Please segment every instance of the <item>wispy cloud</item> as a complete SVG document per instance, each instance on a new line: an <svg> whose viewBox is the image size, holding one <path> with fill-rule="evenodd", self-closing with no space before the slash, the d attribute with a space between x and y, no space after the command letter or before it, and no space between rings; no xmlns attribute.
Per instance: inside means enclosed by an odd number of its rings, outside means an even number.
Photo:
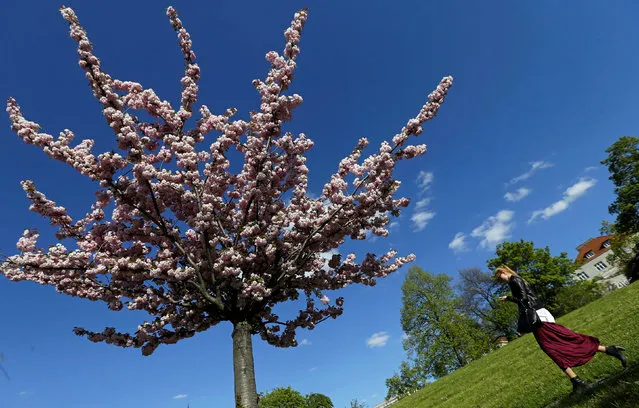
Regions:
<svg viewBox="0 0 639 408"><path fill-rule="evenodd" d="M188 394L180 394L173 396L173 399L183 399L188 397Z"/></svg>
<svg viewBox="0 0 639 408"><path fill-rule="evenodd" d="M378 332L373 334L372 336L367 339L366 343L369 348L382 347L386 345L390 337L390 335L385 331L381 331L383 332Z"/></svg>
<svg viewBox="0 0 639 408"><path fill-rule="evenodd" d="M422 231L428 223L436 214L435 212L428 208L432 198L430 197L424 197L417 202L413 210L413 213L411 217L413 231ZM420 195L427 193L431 186L434 180L434 176L432 172L420 171L417 178L417 183Z"/></svg>
<svg viewBox="0 0 639 408"><path fill-rule="evenodd" d="M581 178L579 181L566 189L563 194L562 199L541 210L534 211L531 217L529 218L528 223L531 223L538 218L546 220L555 215L567 209L569 205L585 194L586 192L596 184L596 180L592 178Z"/></svg>
<svg viewBox="0 0 639 408"><path fill-rule="evenodd" d="M530 163L531 167L528 171L520 175L515 177L508 182L507 185L514 184L528 179L535 173L539 170L551 167L554 165L544 161L536 161Z"/></svg>
<svg viewBox="0 0 639 408"><path fill-rule="evenodd" d="M390 223L388 229L390 230L394 229L399 228L400 224L398 223L400 222L394 221Z"/></svg>
<svg viewBox="0 0 639 408"><path fill-rule="evenodd" d="M312 343L307 339L302 339L299 343L300 346L309 345Z"/></svg>
<svg viewBox="0 0 639 408"><path fill-rule="evenodd" d="M589 166L584 169L584 172L588 172L596 170L600 167L597 166Z"/></svg>
<svg viewBox="0 0 639 408"><path fill-rule="evenodd" d="M422 193L426 192L430 187L434 179L434 174L431 172L420 171L417 178L417 183Z"/></svg>
<svg viewBox="0 0 639 408"><path fill-rule="evenodd" d="M309 372L315 372L317 369L316 365L315 367L311 367L309 370Z"/></svg>
<svg viewBox="0 0 639 408"><path fill-rule="evenodd" d="M415 206L415 210L418 210L426 207L430 204L431 200L431 198L425 198L418 201L417 202Z"/></svg>
<svg viewBox="0 0 639 408"><path fill-rule="evenodd" d="M510 237L511 231L514 225L512 221L514 214L514 212L510 210L501 210L496 215L488 218L479 226L471 232L471 236L477 238L481 239L480 243L480 247L485 248L494 248L499 243Z"/></svg>
<svg viewBox="0 0 639 408"><path fill-rule="evenodd" d="M425 211L420 211L416 212L411 216L411 220L413 223L413 228L415 231L419 231L423 230L431 219L435 217L435 212L427 210Z"/></svg>
<svg viewBox="0 0 639 408"><path fill-rule="evenodd" d="M460 232L456 234L455 235L453 239L449 244L448 246L452 251L456 253L461 252L468 250L467 244L465 240L466 240L466 236L464 233Z"/></svg>
<svg viewBox="0 0 639 408"><path fill-rule="evenodd" d="M504 198L508 201L512 202L516 202L521 200L527 196L529 195L532 190L528 188L522 187L518 189L517 188L516 192L509 192L504 195Z"/></svg>

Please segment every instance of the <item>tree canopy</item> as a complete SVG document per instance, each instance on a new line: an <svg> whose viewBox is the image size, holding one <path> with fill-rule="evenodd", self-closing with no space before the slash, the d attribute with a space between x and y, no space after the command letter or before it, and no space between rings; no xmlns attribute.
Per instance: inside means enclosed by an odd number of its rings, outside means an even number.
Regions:
<svg viewBox="0 0 639 408"><path fill-rule="evenodd" d="M394 397L401 397L411 393L422 388L426 385L427 381L422 370L406 361L402 361L400 365L399 372L395 372L393 376L385 380L387 391L386 400L389 400Z"/></svg>
<svg viewBox="0 0 639 408"><path fill-rule="evenodd" d="M461 298L463 310L482 324L483 329L494 339L504 336L512 340L516 335L516 323L518 315L516 306L512 303L498 301L498 297L504 295L507 291L507 287L493 277L492 273L483 271L476 267L459 270L459 293Z"/></svg>
<svg viewBox="0 0 639 408"><path fill-rule="evenodd" d="M324 185L320 197L309 197L306 155L315 143L304 134L295 135L283 129L303 100L300 95L288 92L297 64L301 34L309 13L304 8L295 14L285 34L285 45L281 54L272 50L265 55L270 68L265 78L252 80L259 98L259 109L238 120L234 107L215 113L202 103L197 109L200 74L190 35L172 6L165 12L176 34L184 67L178 105L172 104L138 82L118 80L106 72L74 10L62 6L60 12L69 25L71 38L78 43L79 64L116 140L114 148L100 153L93 151L94 140L85 139L72 146L75 134L67 128L56 137L41 131L41 125L26 118L15 98L8 98L7 109L12 128L25 143L37 147L51 158L72 167L95 184L95 200L84 216L73 218L64 206L46 196L31 179L21 182L32 209L57 229L55 246L42 244L38 230L27 229L17 243L18 254L5 258L0 265L0 272L13 282L26 280L53 286L59 293L104 302L111 310L142 310L153 318L140 324L134 333L119 332L114 326L96 331L78 327L73 331L91 341L141 349L143 355L150 355L162 344L173 344L225 321L231 322L237 403L252 408L257 404L251 334L257 334L268 343L280 347L296 346L296 328L310 329L330 318L337 318L343 311L343 298L329 299L325 292L352 284L375 285L377 279L387 276L414 259L415 255L397 256L395 249L380 255L335 254L328 261L321 255L338 248L348 239L364 240L368 233L387 237L390 220L409 204L409 198L397 196L400 183L393 174L396 163L423 155L427 146L408 144L409 138L423 133L422 125L435 117L452 83L452 77L444 77L414 118L410 119L399 132L366 157L362 154L370 141L360 138L349 155L336 163L336 171ZM292 317L282 318L274 312L275 305L302 297L306 304Z"/></svg>
<svg viewBox="0 0 639 408"><path fill-rule="evenodd" d="M615 189L616 199L609 207L610 214L616 215L615 226L616 233L623 234L630 234L639 233L639 138L632 136L623 136L609 147L606 151L608 157L600 163L607 166L610 174L609 179L615 184Z"/></svg>
<svg viewBox="0 0 639 408"><path fill-rule="evenodd" d="M623 136L607 149L608 157L600 163L607 165L610 175L610 179L615 185L616 200L609 206L609 213L616 216L614 223L604 222L601 233L614 234L609 261L619 265L631 282L639 279L639 137Z"/></svg>
<svg viewBox="0 0 639 408"><path fill-rule="evenodd" d="M409 269L402 287L401 326L407 336L403 346L408 350L415 365L421 372L423 376L441 377L461 367L478 358L490 349L491 345L489 337L479 324L463 310L461 299L455 293L450 284L452 279L445 274L433 275L414 265Z"/></svg>
<svg viewBox="0 0 639 408"><path fill-rule="evenodd" d="M259 408L306 408L307 400L301 393L293 389L290 387L279 387L272 390L259 399Z"/></svg>
<svg viewBox="0 0 639 408"><path fill-rule="evenodd" d="M506 265L524 278L539 298L549 310L553 311L557 308L556 297L559 290L570 281L576 266L573 260L564 252L557 256L552 256L549 247L541 248L536 248L533 242L522 240L518 241L501 243L497 245L495 257L487 261L488 268L492 271L502 265Z"/></svg>

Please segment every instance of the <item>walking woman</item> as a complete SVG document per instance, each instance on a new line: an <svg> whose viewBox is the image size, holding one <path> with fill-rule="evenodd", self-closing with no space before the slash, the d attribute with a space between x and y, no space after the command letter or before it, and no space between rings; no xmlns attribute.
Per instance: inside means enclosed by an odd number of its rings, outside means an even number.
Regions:
<svg viewBox="0 0 639 408"><path fill-rule="evenodd" d="M527 283L520 276L507 266L500 266L494 272L495 277L508 283L511 290L512 295L499 297L503 301L511 301L517 303L519 310L519 321L518 326L522 326L522 320L526 320L525 309L535 309L541 323L531 329L540 347L565 373L570 379L573 385L573 392L584 392L587 388L587 383L578 377L571 368L581 366L591 360L598 351L619 359L624 368L627 366L627 358L622 352L625 348L618 346L602 346L597 338L587 335L576 333L565 327L556 323L554 318L551 314L538 299Z"/></svg>

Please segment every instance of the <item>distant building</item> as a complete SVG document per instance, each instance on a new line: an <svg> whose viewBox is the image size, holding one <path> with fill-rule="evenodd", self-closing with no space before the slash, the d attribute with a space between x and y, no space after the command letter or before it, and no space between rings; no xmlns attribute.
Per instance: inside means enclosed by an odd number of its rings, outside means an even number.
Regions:
<svg viewBox="0 0 639 408"><path fill-rule="evenodd" d="M577 247L578 254L576 261L581 264L574 273L575 280L591 280L596 277L601 277L600 283L609 286L620 288L629 284L628 279L623 275L618 267L610 264L607 259L611 246L611 241L612 235L607 235L589 239Z"/></svg>
<svg viewBox="0 0 639 408"><path fill-rule="evenodd" d="M390 406L399 400L399 397L395 396L388 400L384 401L374 406L373 408L385 408Z"/></svg>

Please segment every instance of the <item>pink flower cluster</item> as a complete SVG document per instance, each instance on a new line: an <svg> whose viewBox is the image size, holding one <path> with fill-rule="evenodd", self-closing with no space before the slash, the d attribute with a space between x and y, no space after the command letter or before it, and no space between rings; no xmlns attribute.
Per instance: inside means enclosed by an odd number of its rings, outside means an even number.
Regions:
<svg viewBox="0 0 639 408"><path fill-rule="evenodd" d="M196 123L190 122L197 99L200 74L190 37L173 7L166 10L185 62L180 108L176 109L139 83L117 80L106 74L73 10L64 7L60 10L70 26L70 35L78 44L79 62L114 134L119 151L93 155L93 140L84 140L72 148L73 133L65 129L57 139L40 131L39 124L26 120L13 97L6 103L13 130L27 143L41 148L49 157L68 164L97 183L96 201L84 217L75 221L64 207L47 198L30 180L22 182L32 209L58 228L57 239L72 238L78 248L68 249L61 244L45 249L38 246L38 231L26 230L16 245L20 253L7 258L0 266L0 272L13 281L28 280L53 286L61 293L105 302L111 309L145 310L155 319L140 325L134 334L121 333L110 327L99 333L76 328L76 334L124 347L138 347L148 356L161 344L170 344L224 321L248 321L267 342L279 346L294 346L297 327L312 329L322 321L341 315L344 299L340 297L332 301L323 293L357 283L372 286L380 279L415 259L414 255L399 258L394 250L380 256L368 253L358 262L355 254L321 256L340 247L347 238L364 239L368 232L387 237L390 219L410 202L396 194L401 183L392 176L397 162L424 154L425 145L407 146L408 137L420 135L423 123L435 116L453 82L451 76L443 79L415 118L409 120L399 134L366 158L361 155L370 142L362 138L350 155L342 160L318 199L309 198L305 153L314 145L303 133L296 136L281 129L302 102L301 96L284 94L292 81L307 10L297 12L285 34L286 44L282 55L272 51L265 55L271 66L265 80L252 81L261 97L260 111L251 113L249 121L233 119L235 108L216 115L202 104ZM306 308L284 322L272 311L276 304L300 298L306 296ZM237 172L231 172L228 152L232 149L244 156L243 167ZM133 112L141 110L149 121L141 121ZM114 206L110 220L103 211L109 205ZM218 134L209 145L204 144L211 132Z"/></svg>

